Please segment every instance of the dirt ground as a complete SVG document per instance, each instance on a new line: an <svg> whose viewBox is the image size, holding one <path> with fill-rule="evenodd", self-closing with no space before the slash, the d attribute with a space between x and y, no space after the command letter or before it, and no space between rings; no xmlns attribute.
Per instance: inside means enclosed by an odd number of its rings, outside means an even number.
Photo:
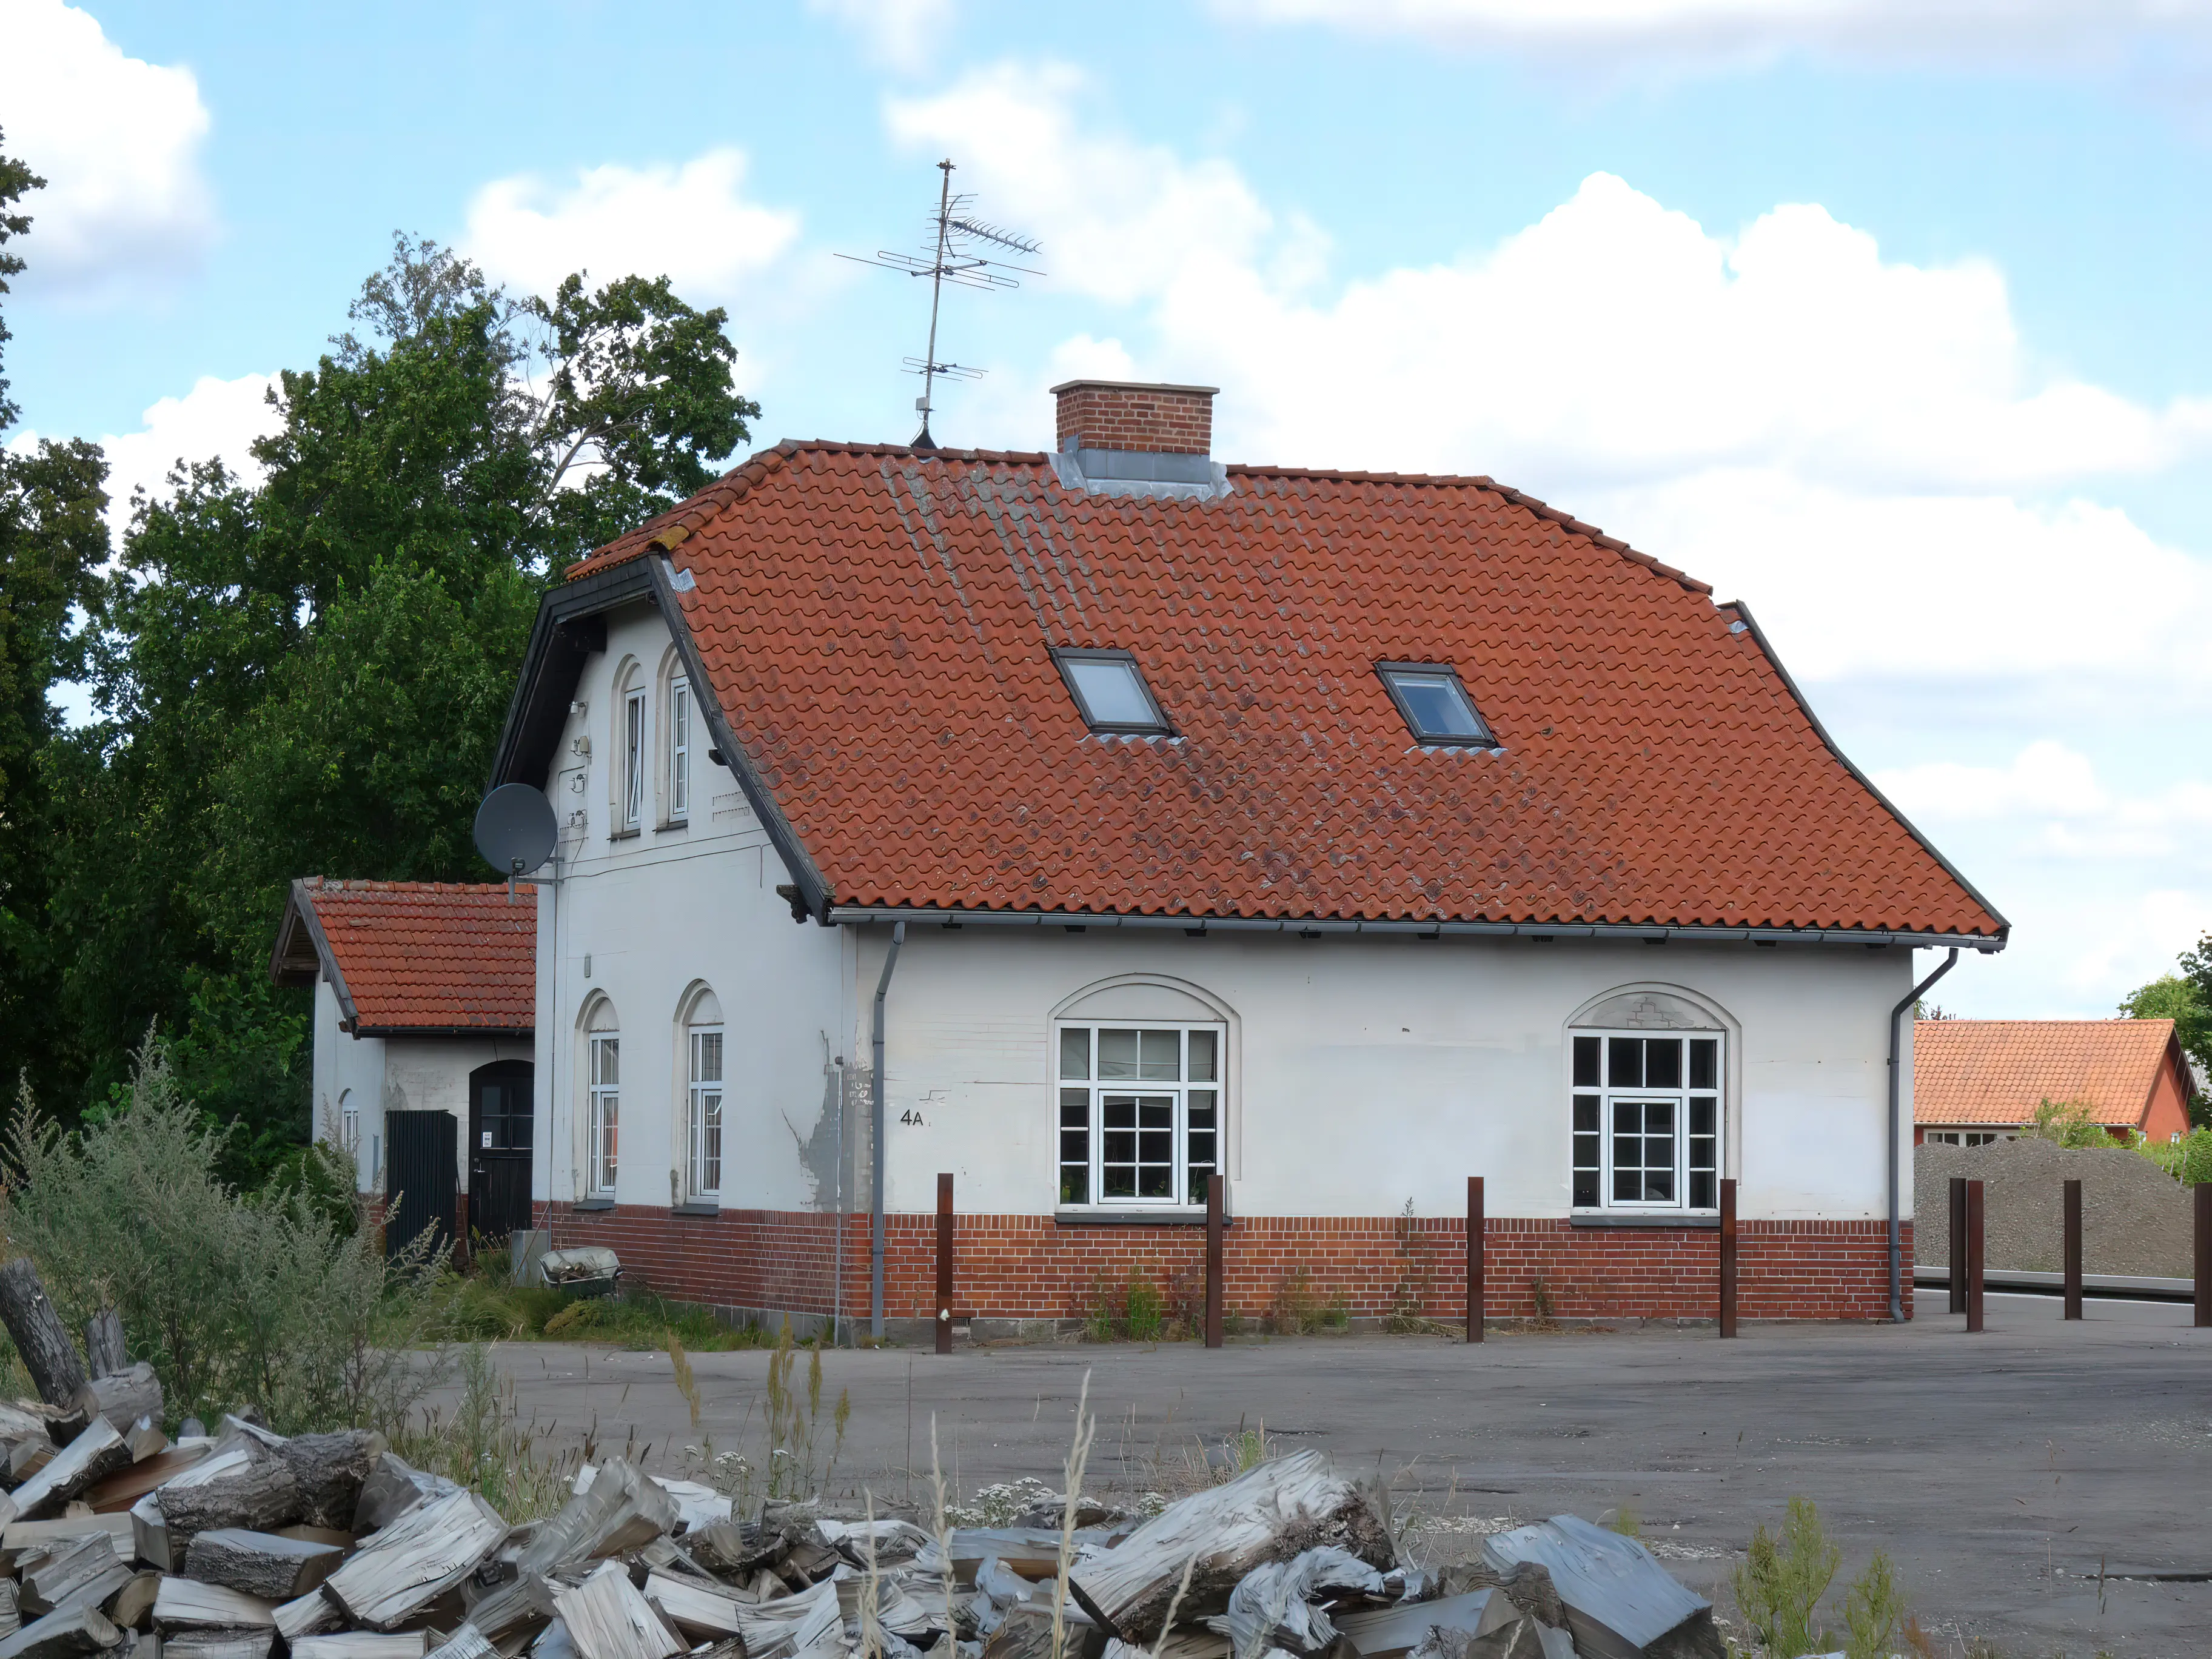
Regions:
<svg viewBox="0 0 2212 1659"><path fill-rule="evenodd" d="M1942 1266L1949 1261L1948 1180L1954 1176L1984 1181L1985 1266L1990 1269L2054 1273L2063 1271L2063 1182L2072 1177L2083 1181L2084 1273L2187 1278L2193 1274L2191 1193L2142 1156L2127 1148L2064 1150L2051 1141L2025 1139L1970 1149L1932 1145L1915 1148L1915 1257L1922 1265Z"/></svg>
<svg viewBox="0 0 2212 1659"><path fill-rule="evenodd" d="M849 1390L852 1418L830 1485L836 1491L920 1497L934 1414L947 1472L964 1500L988 1484L1031 1476L1057 1485L1076 1401L1087 1378L1102 1429L1087 1486L1128 1495L1169 1488L1241 1430L1261 1427L1277 1447L1322 1446L1347 1468L1382 1472L1421 1551L1437 1560L1467 1553L1485 1532L1569 1510L1595 1519L1625 1504L1637 1510L1644 1538L1693 1587L1730 1611L1726 1581L1756 1522L1775 1522L1792 1493L1811 1497L1845 1552L1838 1591L1878 1547L1891 1553L1908 1601L1947 1655L1978 1637L2006 1656L2202 1656L2212 1646L2212 1541L2203 1504L2212 1483L2212 1332L2190 1329L2188 1308L2099 1302L2084 1324L2061 1324L2055 1300L1990 1296L1988 1333L1971 1338L1939 1303L1907 1326L1748 1326L1739 1341L1676 1331L1497 1335L1476 1347L1435 1338L1356 1336L1233 1344L1224 1350L1062 1343L964 1351L946 1358L895 1349L825 1356L823 1440L837 1395ZM695 1428L666 1355L533 1343L496 1349L522 1409L567 1445L589 1432L603 1450L631 1443L661 1472L696 1474L712 1455L738 1452L763 1462L764 1352L692 1355L703 1410Z"/></svg>

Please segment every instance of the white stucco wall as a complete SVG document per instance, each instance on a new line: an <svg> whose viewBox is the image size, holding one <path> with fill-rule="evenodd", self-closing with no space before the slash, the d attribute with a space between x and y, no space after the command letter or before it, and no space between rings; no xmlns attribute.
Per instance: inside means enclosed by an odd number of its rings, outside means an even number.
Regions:
<svg viewBox="0 0 2212 1659"><path fill-rule="evenodd" d="M837 1158L835 1120L848 1062L849 945L838 931L794 923L775 886L791 880L730 772L707 763L704 728L694 732L693 800L688 824L665 824L663 665L670 639L657 613L643 605L611 618L608 651L587 661L548 790L563 829L553 866L539 873L537 1198L583 1198L584 1022L595 995L611 1000L622 1032L622 1139L616 1198L623 1204L668 1206L672 1173L685 1170L683 1124L689 1072L680 1014L696 986L712 989L726 1020L724 1175L720 1201L727 1207L836 1207L841 1182L850 1204L854 1175ZM618 753L615 678L633 659L647 668L653 794L637 836L611 838Z"/></svg>

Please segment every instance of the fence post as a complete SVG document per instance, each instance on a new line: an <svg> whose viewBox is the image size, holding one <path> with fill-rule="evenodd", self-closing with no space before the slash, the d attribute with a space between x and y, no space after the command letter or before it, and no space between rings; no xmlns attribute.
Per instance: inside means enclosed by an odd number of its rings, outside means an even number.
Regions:
<svg viewBox="0 0 2212 1659"><path fill-rule="evenodd" d="M1468 1179L1466 1234L1466 1341L1475 1344L1483 1341L1486 1295L1485 1260L1485 1177L1470 1176Z"/></svg>
<svg viewBox="0 0 2212 1659"><path fill-rule="evenodd" d="M1206 1172L1206 1197L1205 1346L1213 1350L1223 1346L1223 1238L1222 1182L1218 1168Z"/></svg>
<svg viewBox="0 0 2212 1659"><path fill-rule="evenodd" d="M2212 1182L2200 1182L2192 1188L2194 1205L2194 1325L2197 1328L2212 1328Z"/></svg>
<svg viewBox="0 0 2212 1659"><path fill-rule="evenodd" d="M1949 1260L1948 1273L1948 1312L1960 1315L1966 1310L1966 1176L1954 1176L1949 1179Z"/></svg>
<svg viewBox="0 0 2212 1659"><path fill-rule="evenodd" d="M2082 1182L2075 1177L2063 1182L2063 1319L2075 1322L2083 1319L2082 1294L2083 1255L2082 1222Z"/></svg>
<svg viewBox="0 0 2212 1659"><path fill-rule="evenodd" d="M935 1352L943 1356L952 1352L952 1311L954 1274L954 1176L943 1171L938 1175Z"/></svg>
<svg viewBox="0 0 2212 1659"><path fill-rule="evenodd" d="M1723 1338L1737 1337L1738 1235L1737 1231L1737 1181L1731 1177L1720 1181L1719 1285L1719 1335Z"/></svg>
<svg viewBox="0 0 2212 1659"><path fill-rule="evenodd" d="M1984 1183L1980 1180L1968 1180L1966 1188L1966 1331L1978 1334L1984 1329Z"/></svg>

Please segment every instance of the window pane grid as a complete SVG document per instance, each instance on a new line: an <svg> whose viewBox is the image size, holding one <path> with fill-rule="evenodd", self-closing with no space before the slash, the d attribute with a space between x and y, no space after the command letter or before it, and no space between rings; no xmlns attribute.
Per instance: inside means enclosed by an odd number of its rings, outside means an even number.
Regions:
<svg viewBox="0 0 2212 1659"><path fill-rule="evenodd" d="M670 710L670 817L672 821L688 818L690 696L687 683L679 679L672 687Z"/></svg>
<svg viewBox="0 0 2212 1659"><path fill-rule="evenodd" d="M643 744L645 702L643 691L632 691L626 696L624 708L624 727L623 822L624 827L637 827L641 817L644 762Z"/></svg>
<svg viewBox="0 0 2212 1659"><path fill-rule="evenodd" d="M690 1191L695 1197L718 1196L721 1175L724 1034L720 1029L693 1028L690 1042Z"/></svg>
<svg viewBox="0 0 2212 1659"><path fill-rule="evenodd" d="M1209 1027L1103 1024L1061 1026L1056 1042L1059 1103L1056 1132L1060 1204L1125 1203L1145 1205L1203 1204L1212 1173L1219 1167L1221 1032Z"/></svg>
<svg viewBox="0 0 2212 1659"><path fill-rule="evenodd" d="M617 1181L620 1103L619 1079L619 1038L607 1036L592 1038L590 1144L587 1151L590 1186L596 1194L612 1194Z"/></svg>
<svg viewBox="0 0 2212 1659"><path fill-rule="evenodd" d="M1720 1038L1676 1034L1577 1033L1570 1041L1571 1193L1574 1207L1711 1210L1717 1208L1723 1116L1719 1089L1721 1072Z"/></svg>

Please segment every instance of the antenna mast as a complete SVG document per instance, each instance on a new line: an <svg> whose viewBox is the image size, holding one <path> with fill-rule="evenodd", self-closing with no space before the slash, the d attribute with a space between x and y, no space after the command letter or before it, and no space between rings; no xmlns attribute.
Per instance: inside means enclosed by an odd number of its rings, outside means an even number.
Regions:
<svg viewBox="0 0 2212 1659"><path fill-rule="evenodd" d="M956 165L948 157L937 164L941 173L939 205L930 221L933 238L925 258L880 249L872 259L842 254L837 256L932 280L932 299L926 356L902 359L905 369L923 378L923 392L915 402L921 423L911 447L922 451L938 447L930 430L935 379L977 379L985 371L938 359L937 344L943 285L947 282L982 289L1018 288L1020 283L1010 272L1040 275L1043 272L980 255L973 250L978 242L1029 257L1041 251L1036 240L976 218L969 210L974 197L951 192L951 177Z"/></svg>

